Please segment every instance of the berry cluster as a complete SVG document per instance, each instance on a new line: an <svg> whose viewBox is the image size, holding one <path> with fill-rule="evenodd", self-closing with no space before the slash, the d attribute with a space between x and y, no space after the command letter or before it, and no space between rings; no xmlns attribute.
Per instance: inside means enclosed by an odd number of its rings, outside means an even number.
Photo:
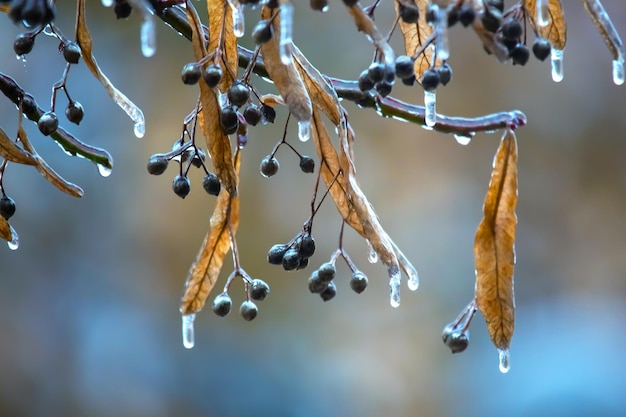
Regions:
<svg viewBox="0 0 626 417"><path fill-rule="evenodd" d="M260 279L252 279L243 269L238 269L230 276L225 287L223 292L217 295L214 299L212 305L212 309L215 314L221 317L227 316L230 312L232 308L232 299L228 293L228 289L232 280L236 277L242 278L244 282L246 293L246 298L242 303L239 310L241 317L247 321L252 321L258 316L258 307L255 302L264 300L270 294L270 287L266 282Z"/></svg>

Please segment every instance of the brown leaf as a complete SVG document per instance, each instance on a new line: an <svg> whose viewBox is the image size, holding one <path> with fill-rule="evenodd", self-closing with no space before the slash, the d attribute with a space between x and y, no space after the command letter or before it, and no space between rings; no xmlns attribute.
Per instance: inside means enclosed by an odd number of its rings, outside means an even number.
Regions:
<svg viewBox="0 0 626 417"><path fill-rule="evenodd" d="M623 57L623 43L608 14L600 2L596 1L582 0L585 9L600 33L611 53L614 60L617 60Z"/></svg>
<svg viewBox="0 0 626 417"><path fill-rule="evenodd" d="M202 309L219 276L225 257L231 248L231 239L234 239L239 223L239 198L223 191L218 196L215 208L210 220L210 227L196 258L189 271L181 301L180 311L183 315L195 313ZM237 151L234 157L234 163L238 176L240 166L241 152Z"/></svg>
<svg viewBox="0 0 626 417"><path fill-rule="evenodd" d="M433 54L433 48L426 47L425 43L433 33L433 27L425 21L426 11L429 1L427 0L416 0L416 5L418 6L420 13L418 22L414 24L406 23L401 19L398 20L398 24L402 33L404 38L405 49L407 56L413 56L419 48L425 47L423 52L415 59L414 68L416 77L419 81L423 73L426 69L430 68ZM396 13L398 13L398 3L394 2L396 9Z"/></svg>
<svg viewBox="0 0 626 417"><path fill-rule="evenodd" d="M476 278L475 294L477 306L485 318L491 340L498 349L508 349L514 330L514 294L513 281L515 258L515 230L517 221L515 210L517 199L517 143L515 135L511 129L506 130L494 160L494 166L488 191L486 195L483 208L484 216L477 229L474 246Z"/></svg>
<svg viewBox="0 0 626 417"><path fill-rule="evenodd" d="M275 86L287 105L292 115L299 121L307 121L311 119L312 113L311 101L300 75L293 62L288 65L283 64L280 58L279 40L280 24L279 18L277 16L273 21L274 36L267 42L261 45L261 55L266 69ZM270 19L273 13L272 9L264 6L262 12L262 19Z"/></svg>
<svg viewBox="0 0 626 417"><path fill-rule="evenodd" d="M219 121L220 110L217 95L202 79L199 83L200 89L200 98L202 105L202 109L198 114L198 120L210 154L212 159L216 174L223 186L233 196L237 196L237 179L232 160L232 151L229 137L224 133ZM206 46L201 23L198 15L192 3L187 1L187 14L192 30L192 45L196 61L201 60L206 54ZM228 20L224 15L224 2L220 2L221 6L217 7L214 0L209 0L209 7L221 12L224 19ZM229 72L222 64L224 77ZM211 19L212 24L218 24L214 22L215 15ZM224 78L219 82L224 82Z"/></svg>
<svg viewBox="0 0 626 417"><path fill-rule="evenodd" d="M76 39L81 49L82 57L86 65L92 73L101 83L104 87L106 91L113 100L135 123L134 129L136 137L143 137L145 130L145 119L142 111L120 91L116 88L101 70L98 65L95 58L92 53L92 39L85 20L85 0L78 0L77 6L76 23Z"/></svg>
<svg viewBox="0 0 626 417"><path fill-rule="evenodd" d="M533 28L538 32L540 36L549 40L553 48L561 50L565 48L567 37L567 30L566 21L560 0L549 0L548 3L548 10L547 10L550 21L547 26L540 26L536 21L537 11L536 0L524 0L523 6L526 11L529 20Z"/></svg>
<svg viewBox="0 0 626 417"><path fill-rule="evenodd" d="M477 14L476 17L473 21L472 28L482 42L485 49L495 56L499 62L506 62L509 58L509 52L507 48L494 33L486 30L482 22L482 17L484 14L484 6L481 1L474 5Z"/></svg>
<svg viewBox="0 0 626 417"><path fill-rule="evenodd" d="M223 92L227 91L233 81L233 75L237 75L238 62L237 39L234 33L234 29L232 15L228 2L224 0L207 0L207 4L209 19L209 40L208 51L212 52L217 50L221 41L223 46L221 50L222 58L219 63L223 71L223 76L219 83L218 88Z"/></svg>
<svg viewBox="0 0 626 417"><path fill-rule="evenodd" d="M13 237L12 231L8 221L4 218L5 217L0 216L0 238L1 238L9 242L12 241Z"/></svg>
<svg viewBox="0 0 626 417"><path fill-rule="evenodd" d="M29 165L36 165L37 163L35 159L31 154L20 147L14 141L10 139L4 131L0 127L0 156L9 161Z"/></svg>
<svg viewBox="0 0 626 417"><path fill-rule="evenodd" d="M349 7L348 10L353 19L358 30L366 34L368 38L378 49L390 64L393 60L395 55L392 47L388 44L386 36L380 32L374 22L367 13L365 13L358 1L355 4Z"/></svg>

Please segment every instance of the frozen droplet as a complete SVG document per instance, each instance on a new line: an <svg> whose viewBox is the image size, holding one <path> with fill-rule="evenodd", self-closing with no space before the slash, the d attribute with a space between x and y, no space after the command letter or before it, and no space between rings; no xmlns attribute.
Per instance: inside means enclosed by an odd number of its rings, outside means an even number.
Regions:
<svg viewBox="0 0 626 417"><path fill-rule="evenodd" d="M613 81L616 85L620 85L624 84L625 78L625 68L624 57L621 53L617 59L613 60Z"/></svg>
<svg viewBox="0 0 626 417"><path fill-rule="evenodd" d="M17 233L13 227L9 225L12 239L9 241L7 241L8 248L11 250L17 250L19 246L19 237Z"/></svg>
<svg viewBox="0 0 626 417"><path fill-rule="evenodd" d="M142 138L145 134L145 121L141 120L143 121L136 122L134 126L134 133L137 138Z"/></svg>
<svg viewBox="0 0 626 417"><path fill-rule="evenodd" d="M549 25L550 21L550 15L548 5L549 0L536 0L536 19L537 25L541 27L545 27Z"/></svg>
<svg viewBox="0 0 626 417"><path fill-rule="evenodd" d="M137 138L142 138L145 133L145 118L141 109L128 99L125 95L110 84L105 85L111 97L118 106L135 122L134 129L134 133Z"/></svg>
<svg viewBox="0 0 626 417"><path fill-rule="evenodd" d="M16 58L17 60L23 62L21 63L26 63L26 56L24 55L16 55Z"/></svg>
<svg viewBox="0 0 626 417"><path fill-rule="evenodd" d="M436 94L433 90L433 92L424 91L425 120L426 126L433 127L436 123Z"/></svg>
<svg viewBox="0 0 626 417"><path fill-rule="evenodd" d="M399 270L398 273L390 277L389 285L390 289L390 303L392 307L396 308L400 306L400 294L401 278Z"/></svg>
<svg viewBox="0 0 626 417"><path fill-rule="evenodd" d="M432 6L435 8L435 17L434 28L436 36L436 54L437 58L444 61L449 58L449 45L447 29L448 25L448 13L446 8L441 8L436 6Z"/></svg>
<svg viewBox="0 0 626 417"><path fill-rule="evenodd" d="M244 36L245 30L245 25L243 7L240 3L235 4L233 1L229 0L229 3L231 10L233 22L233 33L235 37L240 38Z"/></svg>
<svg viewBox="0 0 626 417"><path fill-rule="evenodd" d="M279 46L281 62L285 65L290 65L292 61L292 54L291 50L293 22L293 12L294 6L290 3L286 3L279 6L280 16L280 35Z"/></svg>
<svg viewBox="0 0 626 417"><path fill-rule="evenodd" d="M408 279L407 283L409 290L414 291L416 291L419 287L419 276L416 269L410 264L405 264L404 266L405 272L407 275Z"/></svg>
<svg viewBox="0 0 626 417"><path fill-rule="evenodd" d="M97 164L97 166L99 173L102 177L107 177L111 175L112 171L112 169L101 164Z"/></svg>
<svg viewBox="0 0 626 417"><path fill-rule="evenodd" d="M185 348L189 349L193 348L195 343L194 328L194 321L196 316L195 312L191 314L182 315L182 330L183 344Z"/></svg>
<svg viewBox="0 0 626 417"><path fill-rule="evenodd" d="M149 17L142 22L140 34L141 44L141 50L144 57L151 57L155 54L156 50L156 29L154 19L152 15L148 15Z"/></svg>
<svg viewBox="0 0 626 417"><path fill-rule="evenodd" d="M552 78L554 82L558 82L562 81L564 77L563 70L563 50L555 49L557 48L552 48L551 53L551 58Z"/></svg>
<svg viewBox="0 0 626 417"><path fill-rule="evenodd" d="M510 353L508 348L506 349L498 349L499 355L499 368L500 372L504 374L509 372L510 368L510 363L509 365L510 357Z"/></svg>
<svg viewBox="0 0 626 417"><path fill-rule="evenodd" d="M366 240L368 247L368 261L373 264L378 262L379 258L377 253L369 241L370 240Z"/></svg>
<svg viewBox="0 0 626 417"><path fill-rule="evenodd" d="M300 140L300 141L305 142L309 140L311 136L311 124L309 120L298 121L298 136Z"/></svg>
<svg viewBox="0 0 626 417"><path fill-rule="evenodd" d="M472 139L472 136L462 135L458 134L454 134L454 138L455 138L458 144L463 145L469 145Z"/></svg>
<svg viewBox="0 0 626 417"><path fill-rule="evenodd" d="M114 3L114 0L102 0L101 2L104 7L112 7Z"/></svg>

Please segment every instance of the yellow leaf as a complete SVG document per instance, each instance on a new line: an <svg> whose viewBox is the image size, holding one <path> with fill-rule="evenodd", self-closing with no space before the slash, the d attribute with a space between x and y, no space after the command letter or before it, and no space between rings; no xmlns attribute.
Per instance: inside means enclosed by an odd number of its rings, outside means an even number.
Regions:
<svg viewBox="0 0 626 417"><path fill-rule="evenodd" d="M494 160L494 166L488 191L486 195L483 208L484 216L477 229L474 246L476 278L475 294L477 306L485 318L490 337L495 346L500 349L508 349L514 330L514 293L513 282L515 259L515 232L517 220L515 210L517 199L517 143L515 135L511 129L506 130Z"/></svg>
<svg viewBox="0 0 626 417"><path fill-rule="evenodd" d="M425 41L433 34L433 27L425 21L426 11L429 1L427 0L416 0L416 4L420 11L418 23L406 23L401 19L398 20L398 24L402 33L404 38L405 49L407 56L412 56L423 46ZM431 67L433 49L428 47L415 59L414 68L416 77L419 81L422 75L425 70ZM396 9L396 13L398 13L398 3L394 2Z"/></svg>
<svg viewBox="0 0 626 417"><path fill-rule="evenodd" d="M207 6L209 18L209 40L208 51L211 52L217 51L220 47L220 40L222 45L221 52L221 59L218 61L223 71L223 76L219 83L218 88L223 92L227 91L233 81L233 75L237 75L238 62L237 39L234 33L234 29L232 15L229 4L226 0L207 0Z"/></svg>
<svg viewBox="0 0 626 417"><path fill-rule="evenodd" d="M191 267L186 281L181 302L180 310L183 315L195 313L202 309L219 276L225 257L231 248L231 239L234 239L239 223L239 198L222 190L217 199L216 206L210 220L210 227L196 258ZM234 164L238 176L240 166L241 152L237 151L234 157Z"/></svg>
<svg viewBox="0 0 626 417"><path fill-rule="evenodd" d="M623 43L608 14L600 2L587 0L582 0L585 9L588 14L597 28L610 51L614 60L623 59Z"/></svg>
<svg viewBox="0 0 626 417"><path fill-rule="evenodd" d="M13 239L12 231L10 226L8 222L4 217L0 216L0 238L1 238L9 242Z"/></svg>
<svg viewBox="0 0 626 417"><path fill-rule="evenodd" d="M524 0L523 6L526 11L529 20L531 24L539 34L540 36L549 40L553 48L561 50L565 48L567 37L567 27L565 18L560 0L549 0L547 11L550 21L547 26L540 26L537 21L537 9L536 0Z"/></svg>
<svg viewBox="0 0 626 417"><path fill-rule="evenodd" d="M5 132L0 128L0 156L5 159L9 161L29 165L36 165L37 163L32 155L28 152L18 146L15 141L11 140Z"/></svg>

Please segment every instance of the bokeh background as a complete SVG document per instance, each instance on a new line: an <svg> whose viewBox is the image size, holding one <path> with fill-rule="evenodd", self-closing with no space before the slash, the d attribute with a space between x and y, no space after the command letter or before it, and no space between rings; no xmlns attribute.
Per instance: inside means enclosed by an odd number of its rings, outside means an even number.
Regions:
<svg viewBox="0 0 626 417"><path fill-rule="evenodd" d="M260 305L259 318L248 324L235 313L221 320L208 309L197 316L195 349L182 348L178 301L187 272L206 231L215 200L201 191L201 172L192 172L192 193L183 201L171 192L172 168L159 178L148 175L145 166L150 154L167 151L180 133L183 117L194 107L197 91L180 83L181 66L193 59L189 43L162 24L158 28L158 53L148 60L140 55L138 16L116 22L113 12L94 1L87 7L96 56L107 75L146 112L147 134L141 141L133 136L131 123L81 64L71 70L68 89L87 109L83 124L68 128L84 141L108 149L116 160L112 176L103 179L91 162L67 158L51 140L38 136L34 125L27 126L39 151L61 174L86 189L80 201L61 194L32 169L10 165L3 183L19 207L12 221L22 240L18 251L0 250L0 416L123 416L127 417L204 416L487 416L614 416L625 415L626 271L626 88L611 84L611 57L579 2L564 2L569 29L564 82L552 83L549 65L532 59L525 68L501 65L484 53L476 36L456 26L450 33L454 81L439 93L438 110L446 114L472 116L517 108L527 113L529 125L518 131L520 154L516 288L517 320L509 374L499 374L497 351L489 342L482 317L475 317L469 350L453 357L441 341L441 329L472 299L474 282L472 244L500 134L478 134L468 146L460 146L453 138L408 124L376 117L374 112L346 104L357 135L356 155L361 183L391 236L419 269L422 285L416 294L404 289L400 309L390 308L384 267L367 263L367 245L351 232L344 237L348 253L370 278L369 290L358 296L348 289L349 271L342 265L337 280L339 295L328 304L307 292L307 271L288 273L265 263L266 250L273 244L290 240L307 217L315 177L299 172L297 159L287 148L279 151L281 170L271 181L260 176L258 164L282 133L286 112L279 112L276 125L254 128L244 155L241 190L242 210L239 242L244 269L270 283L272 295ZM324 73L353 80L369 63L373 49L355 29L340 1L326 14L313 13L306 5L296 8L295 42ZM44 104L49 101L51 84L61 77L64 64L53 39L41 36L25 62L15 59L11 42L21 29L0 15L0 66ZM336 247L341 219L329 203L321 211L313 228L318 248L311 265L320 265ZM626 36L626 5L618 1L604 2L622 36ZM0 124L9 133L16 127L16 113L9 101L0 98ZM67 35L73 32L72 6L61 4L58 25ZM421 89L397 86L393 95L421 104ZM392 23L391 2L384 2L376 17L382 28ZM288 139L304 153L314 154L311 144L300 144L291 128ZM239 282L230 290L237 306L244 294ZM248 32L258 18L258 11L247 14Z"/></svg>

